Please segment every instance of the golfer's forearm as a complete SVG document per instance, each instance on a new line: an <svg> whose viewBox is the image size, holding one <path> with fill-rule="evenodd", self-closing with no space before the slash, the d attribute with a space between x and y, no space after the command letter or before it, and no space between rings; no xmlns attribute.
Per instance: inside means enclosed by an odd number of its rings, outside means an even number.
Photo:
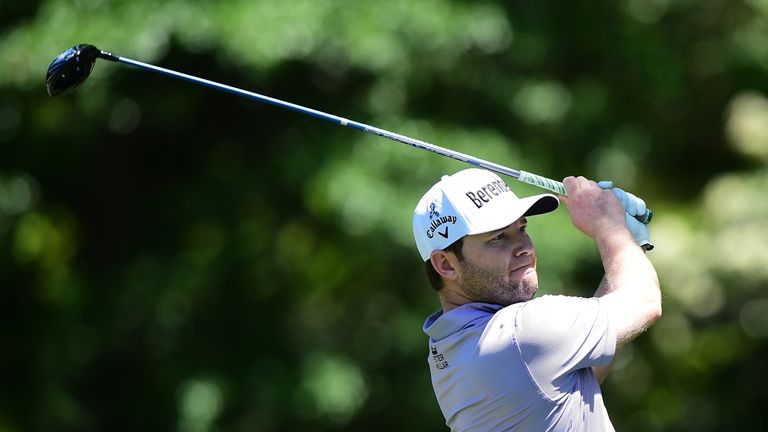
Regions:
<svg viewBox="0 0 768 432"><path fill-rule="evenodd" d="M649 327L661 314L661 297L657 275L655 270L640 247L635 244L630 235L628 239L620 234L600 239L596 239L605 270L605 277L595 294L596 298L601 296L611 312L617 331L617 343L620 345L630 340Z"/></svg>
<svg viewBox="0 0 768 432"><path fill-rule="evenodd" d="M593 296L596 297L601 297L613 291L614 289L608 278L604 275L600 284L595 292Z"/></svg>
<svg viewBox="0 0 768 432"><path fill-rule="evenodd" d="M645 255L641 248L634 244L624 245L614 242L615 243L601 246L600 251L605 270L605 275L596 293L597 297L620 292L624 295L629 295L640 301L655 304L660 302L660 294L658 278L655 269Z"/></svg>

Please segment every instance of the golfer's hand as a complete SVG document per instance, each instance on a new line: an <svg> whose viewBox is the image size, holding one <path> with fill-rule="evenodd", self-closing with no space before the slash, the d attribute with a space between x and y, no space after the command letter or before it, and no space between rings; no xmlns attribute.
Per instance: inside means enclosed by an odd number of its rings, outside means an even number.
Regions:
<svg viewBox="0 0 768 432"><path fill-rule="evenodd" d="M650 233L649 226L637 220L635 216L644 216L647 212L647 207L645 202L640 198L619 188L613 187L613 181L602 181L596 184L601 188L606 190L610 190L614 193L621 203L626 212L626 221L629 229L637 243L646 251L652 250L654 247L650 240Z"/></svg>
<svg viewBox="0 0 768 432"><path fill-rule="evenodd" d="M599 187L595 182L582 177L567 177L562 181L568 196L560 196L561 201L565 203L573 223L576 227L590 237L598 241L612 238L617 240L624 236L630 244L633 239L628 229L626 213L619 200L614 193Z"/></svg>

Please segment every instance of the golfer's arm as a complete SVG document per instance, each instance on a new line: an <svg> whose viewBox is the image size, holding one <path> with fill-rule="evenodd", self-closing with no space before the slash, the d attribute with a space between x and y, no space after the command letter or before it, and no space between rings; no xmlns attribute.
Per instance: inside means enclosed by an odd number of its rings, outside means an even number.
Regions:
<svg viewBox="0 0 768 432"><path fill-rule="evenodd" d="M654 268L641 249L632 241L628 244L621 236L612 239L598 240L598 245L606 272L602 281L594 295L601 298L604 305L608 308L609 318L616 331L617 337L616 357L620 348L651 326L661 315L661 297L658 279ZM603 382L612 367L613 362L605 366L596 366L592 368L599 383Z"/></svg>
<svg viewBox="0 0 768 432"><path fill-rule="evenodd" d="M592 297L602 297L614 291L614 287L609 281L605 274L602 279L600 284Z"/></svg>
<svg viewBox="0 0 768 432"><path fill-rule="evenodd" d="M630 234L627 231L626 236L622 235L609 236L596 240L602 258L605 271L604 279L595 294L608 309L609 318L616 331L618 348L629 342L652 325L661 315L661 296L658 278L655 270L641 248L635 244Z"/></svg>

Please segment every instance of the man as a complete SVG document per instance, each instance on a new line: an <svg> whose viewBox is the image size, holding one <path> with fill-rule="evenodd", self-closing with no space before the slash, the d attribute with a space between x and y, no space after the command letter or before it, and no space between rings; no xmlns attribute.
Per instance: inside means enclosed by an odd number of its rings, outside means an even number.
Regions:
<svg viewBox="0 0 768 432"><path fill-rule="evenodd" d="M639 245L650 246L648 227L631 217L646 210L641 199L603 182L599 185L582 177L564 179L567 196L560 196L575 226L595 241L606 274L591 298L546 295L533 300L538 287L535 247L526 231L527 217L553 211L560 204L556 195L544 194L519 199L497 175L474 167L443 178L424 195L414 211L414 235L433 287L437 290L442 308L427 319L423 328L429 337L429 358L433 387L448 426L456 431L613 431L599 387L617 350L653 324L661 316L660 293L656 272Z"/></svg>

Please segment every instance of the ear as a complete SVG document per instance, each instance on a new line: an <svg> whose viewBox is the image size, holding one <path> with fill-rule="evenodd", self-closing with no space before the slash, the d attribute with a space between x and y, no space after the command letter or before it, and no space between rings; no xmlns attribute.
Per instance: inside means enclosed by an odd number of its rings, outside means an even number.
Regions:
<svg viewBox="0 0 768 432"><path fill-rule="evenodd" d="M453 254L440 250L434 250L430 256L430 260L435 271L445 280L456 280L459 276L457 269L458 265L458 261Z"/></svg>

